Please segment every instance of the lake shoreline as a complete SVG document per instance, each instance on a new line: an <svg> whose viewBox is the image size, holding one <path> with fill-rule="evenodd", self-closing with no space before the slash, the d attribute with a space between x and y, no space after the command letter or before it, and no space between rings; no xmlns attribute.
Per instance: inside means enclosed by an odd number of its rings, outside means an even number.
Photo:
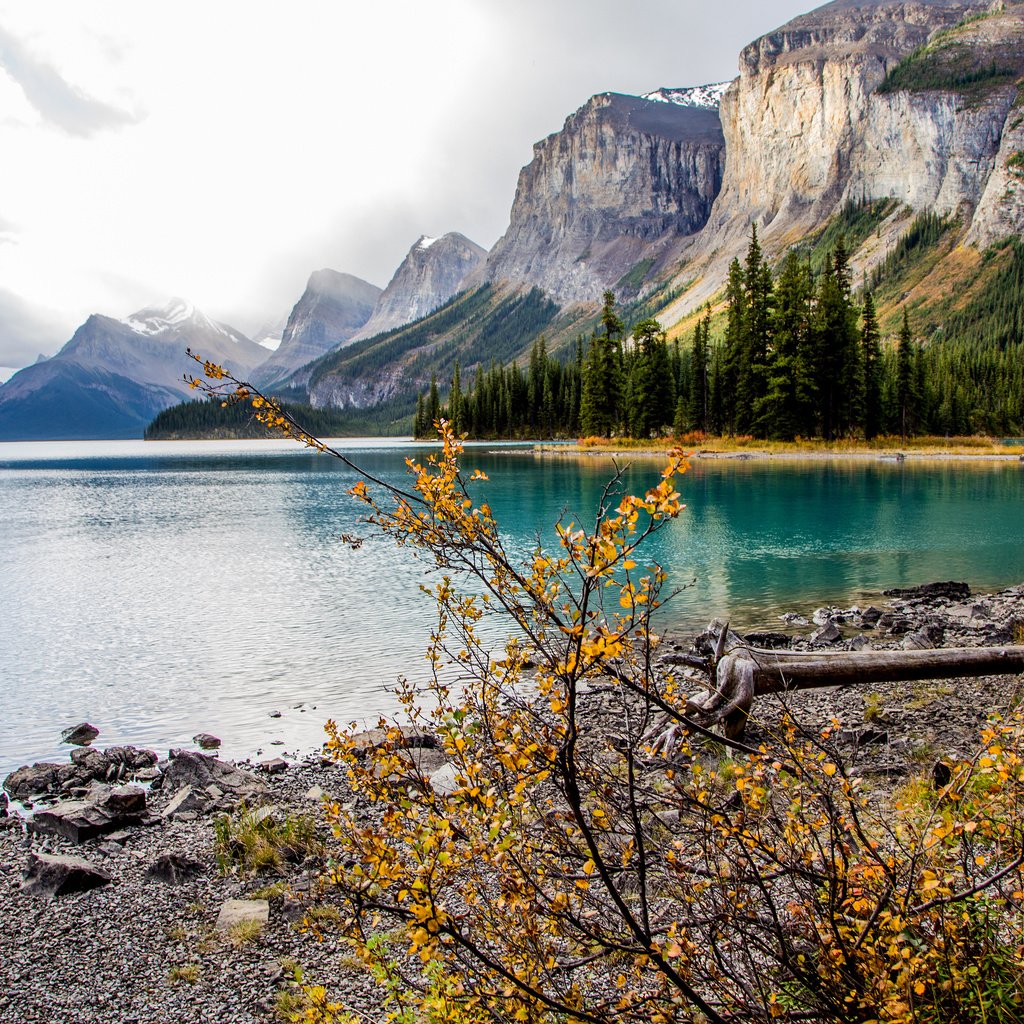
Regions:
<svg viewBox="0 0 1024 1024"><path fill-rule="evenodd" d="M239 798L276 807L276 815L312 815L323 840L330 842L319 804L325 797L346 800L345 770L318 753L260 764L249 761L221 762L192 750L177 753L148 770L151 781L159 771L140 819L114 832L76 842L66 836L27 831L21 815L0 813L0 946L10 983L0 993L0 1019L32 1024L73 1018L82 1024L158 1020L168 1024L190 1024L198 1020L229 1020L236 1024L272 1024L280 995L295 991L292 964L300 964L306 984L322 984L348 1008L371 1016L379 1010L380 994L372 979L345 954L346 946L327 928L321 942L299 928L304 914L332 921L331 897L316 886L323 855L281 866L279 874L221 874L216 867L215 816ZM935 763L970 755L986 717L1011 704L1020 688L1019 676L831 688L787 695L786 708L808 726L826 725L836 718L849 733L844 753L852 768L873 785L891 788L915 774L929 775ZM992 594L965 593L962 583L916 588L888 597L881 608L803 608L805 625L827 630L818 640L802 635L793 639L794 648L855 649L866 628L873 648L913 647L942 631L936 646L991 645L1024 624L1024 583ZM110 877L106 885L50 899L22 889L23 875L40 855L82 858ZM265 926L247 937L217 926L221 909L229 900L267 901ZM759 698L751 728L755 741L779 711L777 698ZM444 751L428 747L415 750L424 776L444 766ZM691 646L690 636L670 636L659 653L662 666ZM173 854L181 859L181 879L154 878L154 865ZM185 766L216 772L213 780L188 774ZM35 802L40 811L53 801L44 797ZM179 798L191 786L188 804Z"/></svg>
<svg viewBox="0 0 1024 1024"><path fill-rule="evenodd" d="M739 449L733 450L697 449L691 450L683 446L687 458L695 460L746 461L812 461L915 462L1024 462L1024 454L1012 451L1006 454L993 452L969 452L950 450L904 450L897 451L886 449L843 451L816 449L788 451L773 451L765 449ZM671 447L638 448L607 446L582 447L578 446L537 443L529 450L529 454L545 456L580 457L666 458L675 450ZM508 451L510 455L526 453Z"/></svg>

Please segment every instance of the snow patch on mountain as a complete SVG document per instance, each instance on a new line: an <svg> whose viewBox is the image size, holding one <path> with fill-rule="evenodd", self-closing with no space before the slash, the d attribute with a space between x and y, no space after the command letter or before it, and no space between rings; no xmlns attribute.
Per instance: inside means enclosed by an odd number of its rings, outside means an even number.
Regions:
<svg viewBox="0 0 1024 1024"><path fill-rule="evenodd" d="M427 250L439 239L424 235L421 236L416 245L420 250Z"/></svg>
<svg viewBox="0 0 1024 1024"><path fill-rule="evenodd" d="M650 101L670 103L677 105L717 110L730 81L685 88L662 88L642 96L642 98Z"/></svg>
<svg viewBox="0 0 1024 1024"><path fill-rule="evenodd" d="M224 325L214 321L188 301L179 297L172 297L165 305L147 307L132 314L121 321L135 332L148 336L158 336L167 333L179 334L184 330L205 330L212 331L237 342L239 335Z"/></svg>

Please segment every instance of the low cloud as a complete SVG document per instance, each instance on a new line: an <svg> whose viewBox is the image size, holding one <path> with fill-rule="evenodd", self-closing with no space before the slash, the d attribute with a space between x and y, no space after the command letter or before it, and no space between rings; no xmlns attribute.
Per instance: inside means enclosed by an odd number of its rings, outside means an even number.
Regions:
<svg viewBox="0 0 1024 1024"><path fill-rule="evenodd" d="M73 136L88 137L103 131L116 129L137 122L137 116L86 96L70 84L49 64L33 55L15 35L0 27L0 65L20 87L28 101L48 123Z"/></svg>
<svg viewBox="0 0 1024 1024"><path fill-rule="evenodd" d="M17 295L0 287L0 366L21 367L34 362L41 353L50 354L62 345L71 335L66 326L61 326L49 312L33 306Z"/></svg>

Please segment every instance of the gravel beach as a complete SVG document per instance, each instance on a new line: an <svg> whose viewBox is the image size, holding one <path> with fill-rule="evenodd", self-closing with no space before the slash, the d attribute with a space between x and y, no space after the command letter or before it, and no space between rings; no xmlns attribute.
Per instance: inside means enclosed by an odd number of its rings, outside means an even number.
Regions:
<svg viewBox="0 0 1024 1024"><path fill-rule="evenodd" d="M97 835L82 811L61 833L30 831L21 805L0 798L0 1020L4 1024L195 1024L251 1024L281 1020L276 1006L300 973L304 984L325 984L330 995L372 1023L385 1016L375 984L327 928L319 938L302 925L305 915L331 917L332 909L316 886L322 858L311 855L254 877L220 873L216 859L214 822L221 811L243 799L277 808L277 815L308 816L327 841L319 805L325 797L347 799L341 770L317 754L270 764L227 764L191 751L141 770L146 808L137 809L138 788L121 786L133 773L119 767L132 748L112 748L104 754L76 754L79 771L67 769L64 797L94 802L102 819ZM991 676L982 678L833 688L792 694L785 703L808 726L840 719L850 760L865 778L892 781L932 769L937 761L971 752L984 719L1018 700L1021 677ZM773 634L750 634L752 645L825 650L973 646L1019 643L1024 622L1024 585L983 597L960 590L893 594L882 608L795 609ZM96 888L55 896L33 890L31 873L40 873L53 856L83 859L107 876ZM221 915L226 903L236 901L267 915L264 927L227 928ZM779 712L775 698L761 698L753 714L752 737ZM665 665L693 647L679 638L661 648ZM440 751L423 751L424 774L444 763ZM35 799L30 812L46 816L54 795ZM16 788L17 772L6 780L8 792Z"/></svg>

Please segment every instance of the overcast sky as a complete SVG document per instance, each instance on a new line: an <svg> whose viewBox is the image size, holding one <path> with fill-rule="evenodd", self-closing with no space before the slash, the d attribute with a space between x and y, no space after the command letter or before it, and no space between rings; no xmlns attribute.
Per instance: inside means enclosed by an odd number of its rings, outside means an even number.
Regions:
<svg viewBox="0 0 1024 1024"><path fill-rule="evenodd" d="M532 143L561 127L565 117L598 91L639 92L732 79L741 46L815 4L796 0L445 0L287 0L0 0L0 366L20 366L57 350L91 311L119 317L175 294L186 297L212 316L254 334L265 320L288 313L313 270L327 265L384 286L417 236L458 230L489 249L506 228L519 169L530 160Z"/></svg>

